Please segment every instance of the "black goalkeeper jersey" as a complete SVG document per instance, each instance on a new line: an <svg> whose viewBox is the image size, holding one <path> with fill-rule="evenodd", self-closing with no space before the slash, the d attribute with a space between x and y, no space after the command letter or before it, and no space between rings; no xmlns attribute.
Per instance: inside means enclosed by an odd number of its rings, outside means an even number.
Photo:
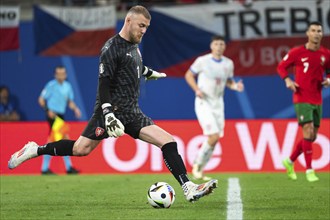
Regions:
<svg viewBox="0 0 330 220"><path fill-rule="evenodd" d="M99 79L103 77L109 77L110 81L109 89L110 97L109 101L115 113L116 117L124 123L130 123L137 113L142 113L138 104L138 99L140 92L140 79L142 75L143 64L142 63L142 58L137 44L130 43L117 34L106 42L102 49L99 62ZM99 94L99 89L98 89L95 106L94 110L95 114L102 114L100 99Z"/></svg>

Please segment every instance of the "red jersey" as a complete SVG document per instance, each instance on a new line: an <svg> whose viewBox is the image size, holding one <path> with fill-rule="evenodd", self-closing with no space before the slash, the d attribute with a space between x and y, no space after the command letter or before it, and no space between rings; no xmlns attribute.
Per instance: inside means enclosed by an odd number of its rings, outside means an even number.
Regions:
<svg viewBox="0 0 330 220"><path fill-rule="evenodd" d="M284 57L282 61L278 65L277 70L279 74L282 79L288 77L288 67L294 67L295 82L299 85L296 92L293 95L293 103L304 103L315 104L317 105L322 104L322 84L321 84L324 79L324 73L326 72L328 77L330 77L330 50L326 48L321 46L319 50L313 51L306 49L305 46L300 46L290 50Z"/></svg>

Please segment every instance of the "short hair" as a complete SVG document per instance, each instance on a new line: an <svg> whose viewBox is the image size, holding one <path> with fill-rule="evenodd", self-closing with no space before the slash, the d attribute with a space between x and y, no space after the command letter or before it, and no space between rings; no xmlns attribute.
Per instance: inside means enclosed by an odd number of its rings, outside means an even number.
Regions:
<svg viewBox="0 0 330 220"><path fill-rule="evenodd" d="M225 41L225 37L221 35L214 35L213 37L212 35L211 42L218 40L220 40Z"/></svg>
<svg viewBox="0 0 330 220"><path fill-rule="evenodd" d="M142 14L146 19L151 20L151 16L149 12L145 7L139 5L135 5L137 6L132 6L134 7L130 8L127 14Z"/></svg>
<svg viewBox="0 0 330 220"><path fill-rule="evenodd" d="M57 65L55 68L55 72L59 69L64 69L66 72L66 70L65 66L61 65Z"/></svg>
<svg viewBox="0 0 330 220"><path fill-rule="evenodd" d="M322 23L318 21L313 21L308 24L308 28L306 29L308 29L313 25L321 26L322 28Z"/></svg>
<svg viewBox="0 0 330 220"><path fill-rule="evenodd" d="M9 93L10 93L9 88L7 86L3 85L1 85L0 88L0 92L4 91L2 90L7 90L8 92Z"/></svg>

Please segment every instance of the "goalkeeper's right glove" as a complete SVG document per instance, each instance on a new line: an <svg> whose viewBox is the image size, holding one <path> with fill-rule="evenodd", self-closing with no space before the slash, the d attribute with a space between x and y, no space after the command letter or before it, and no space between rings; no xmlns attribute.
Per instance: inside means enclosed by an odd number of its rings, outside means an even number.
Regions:
<svg viewBox="0 0 330 220"><path fill-rule="evenodd" d="M152 69L145 66L143 68L143 74L141 75L146 76L144 77L148 80L154 79L152 80L157 80L159 78L163 78L167 76L165 73L160 73L156 71L152 70Z"/></svg>
<svg viewBox="0 0 330 220"><path fill-rule="evenodd" d="M102 106L103 113L105 120L105 127L107 132L110 137L114 137L116 138L123 135L125 130L124 126L121 122L121 121L116 118L112 111L110 103L103 103Z"/></svg>

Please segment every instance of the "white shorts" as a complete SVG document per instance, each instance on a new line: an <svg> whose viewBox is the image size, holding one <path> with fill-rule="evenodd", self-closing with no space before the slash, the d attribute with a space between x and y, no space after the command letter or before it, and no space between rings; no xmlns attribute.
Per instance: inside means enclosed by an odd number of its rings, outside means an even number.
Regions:
<svg viewBox="0 0 330 220"><path fill-rule="evenodd" d="M224 106L223 99L217 100L216 103L212 102L212 107L210 103L210 102L203 99L201 99L197 97L195 100L195 110L197 118L202 129L204 135L210 135L218 133L220 137L220 138L224 136L224 129L225 125L224 114Z"/></svg>

